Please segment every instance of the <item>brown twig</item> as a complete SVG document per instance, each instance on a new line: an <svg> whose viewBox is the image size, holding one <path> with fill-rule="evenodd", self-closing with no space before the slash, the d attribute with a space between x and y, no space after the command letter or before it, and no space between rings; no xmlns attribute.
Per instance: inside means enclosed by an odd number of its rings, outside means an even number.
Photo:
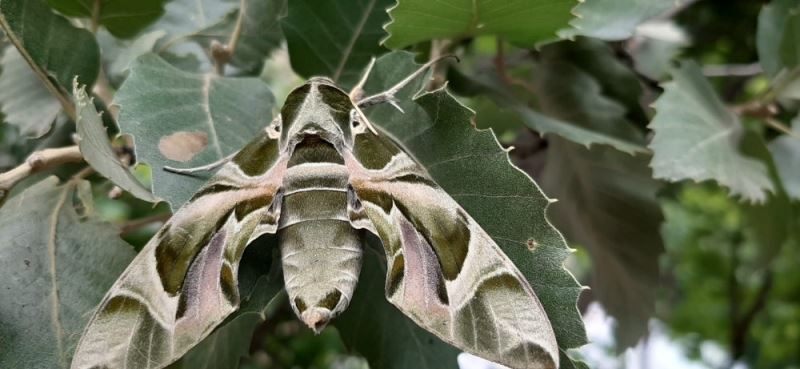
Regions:
<svg viewBox="0 0 800 369"><path fill-rule="evenodd" d="M765 103L759 100L749 102L732 108L735 113L741 116L743 116L755 118L766 125L782 133L795 138L800 138L800 134L793 131L790 127L774 118L779 113L779 109L777 105L773 103Z"/></svg>
<svg viewBox="0 0 800 369"><path fill-rule="evenodd" d="M90 29L93 34L96 34L99 27L99 21L101 10L102 0L94 0L93 5L92 11L92 15Z"/></svg>
<svg viewBox="0 0 800 369"><path fill-rule="evenodd" d="M67 163L75 163L84 161L84 159L77 145L67 147L46 149L32 153L22 164L4 173L0 173L0 204L16 184L33 174Z"/></svg>
<svg viewBox="0 0 800 369"><path fill-rule="evenodd" d="M446 74L448 66L448 63L437 63L431 67L431 78L427 87L428 90L434 90L443 86L446 80ZM431 50L429 60L438 60L449 54L451 54L450 51L454 44L450 39L444 39L440 40L431 40Z"/></svg>
<svg viewBox="0 0 800 369"><path fill-rule="evenodd" d="M510 86L513 82L509 75L508 76L507 67L504 50L504 42L502 38L498 37L496 39L496 54L494 60L493 60L496 71L502 82Z"/></svg>
<svg viewBox="0 0 800 369"><path fill-rule="evenodd" d="M716 65L709 65L703 66L702 71L705 76L710 77L748 77L757 75L762 73L763 70L759 62L748 64Z"/></svg>
<svg viewBox="0 0 800 369"><path fill-rule="evenodd" d="M113 104L113 89L101 64L96 81L92 90L95 95L102 101L105 106L106 111L111 115L112 119L116 122L119 114L119 108Z"/></svg>

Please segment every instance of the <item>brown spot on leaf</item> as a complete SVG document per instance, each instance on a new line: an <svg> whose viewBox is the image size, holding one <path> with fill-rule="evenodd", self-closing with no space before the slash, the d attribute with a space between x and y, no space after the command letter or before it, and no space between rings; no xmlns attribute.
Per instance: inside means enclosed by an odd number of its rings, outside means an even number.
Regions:
<svg viewBox="0 0 800 369"><path fill-rule="evenodd" d="M168 159L181 162L185 162L190 160L196 155L201 152L207 147L208 141L208 134L204 132L196 132L180 131L161 138L158 145L159 151Z"/></svg>
<svg viewBox="0 0 800 369"><path fill-rule="evenodd" d="M538 243L536 240L532 239L528 239L527 242L527 248L532 251L533 251L538 247Z"/></svg>

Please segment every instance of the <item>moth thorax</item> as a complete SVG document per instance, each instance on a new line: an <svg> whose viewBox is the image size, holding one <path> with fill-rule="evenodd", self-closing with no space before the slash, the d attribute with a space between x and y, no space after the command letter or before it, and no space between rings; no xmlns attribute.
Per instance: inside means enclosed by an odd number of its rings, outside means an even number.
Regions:
<svg viewBox="0 0 800 369"><path fill-rule="evenodd" d="M346 221L326 219L307 221L290 225L279 231L285 284L292 308L300 319L318 334L327 325L330 320L346 309L350 301L356 285L361 266L362 250L361 242L358 232Z"/></svg>

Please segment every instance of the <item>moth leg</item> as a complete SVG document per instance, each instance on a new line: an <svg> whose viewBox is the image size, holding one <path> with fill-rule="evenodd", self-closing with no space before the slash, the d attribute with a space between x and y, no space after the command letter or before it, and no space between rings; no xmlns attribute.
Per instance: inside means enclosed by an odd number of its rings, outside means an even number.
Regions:
<svg viewBox="0 0 800 369"><path fill-rule="evenodd" d="M211 163L201 166L189 168L177 168L169 166L165 166L162 168L166 171L173 173L187 175L191 175L202 172L209 172L219 168L227 163L234 157L236 153L233 153L221 159Z"/></svg>
<svg viewBox="0 0 800 369"><path fill-rule="evenodd" d="M395 96L397 92L407 85L433 65L442 60L451 57L455 58L458 62L458 57L451 54L447 54L428 62L387 90L359 100L357 102L358 107L362 108L387 102L396 108L401 112L403 112L402 108L397 104L398 100ZM363 78L365 80L369 69ZM354 96L352 92L350 96ZM370 69L372 64L370 64Z"/></svg>

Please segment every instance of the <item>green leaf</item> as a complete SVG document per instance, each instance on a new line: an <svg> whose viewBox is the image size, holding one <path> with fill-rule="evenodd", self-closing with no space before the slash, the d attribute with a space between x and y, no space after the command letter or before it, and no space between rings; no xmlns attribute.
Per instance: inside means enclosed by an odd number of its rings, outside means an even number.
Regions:
<svg viewBox="0 0 800 369"><path fill-rule="evenodd" d="M223 21L224 17L237 9L240 4L240 0L169 0L165 5L165 12L156 22L145 29L149 32L162 30L168 35L163 42L157 48L160 55L166 58L166 51L183 56L189 54L204 60L206 52L193 42L195 36L200 32ZM217 41L225 44L228 40L229 35Z"/></svg>
<svg viewBox="0 0 800 369"><path fill-rule="evenodd" d="M392 0L361 0L344 2L338 1L326 1L294 0L289 3L288 16L281 22L287 41L292 68L303 77L321 75L330 77L342 87L349 88L359 79L362 69L369 61L371 57L381 54L386 50L378 43L385 34L381 26L389 20L385 9L392 4Z"/></svg>
<svg viewBox="0 0 800 369"><path fill-rule="evenodd" d="M200 74L189 73L178 70L156 55L146 54L137 60L131 68L130 74L115 96L115 102L120 108L119 124L121 132L133 135L136 155L140 162L148 164L153 168L153 194L169 202L173 209L179 208L208 178L175 174L164 170L164 166L187 168L208 164L221 159L239 150L271 121L274 98L267 86L259 78L233 78L221 77L210 73Z"/></svg>
<svg viewBox="0 0 800 369"><path fill-rule="evenodd" d="M77 75L80 83L91 87L97 76L99 68L99 49L94 37L89 31L72 26L68 20L54 13L44 0L0 0L0 25L10 40L42 80L53 77L59 86L51 86L51 92L60 91L65 97L73 79Z"/></svg>
<svg viewBox="0 0 800 369"><path fill-rule="evenodd" d="M743 128L737 116L730 112L718 97L710 84L703 76L698 66L691 62L684 62L679 69L672 71L673 81L664 84L664 93L654 104L657 112L650 125L655 134L649 146L655 152L651 164L655 178L676 182L687 179L696 181L713 180L730 189L731 193L751 202L765 202L768 192L774 192L774 186L768 177L766 166L761 162L743 155L738 149Z"/></svg>
<svg viewBox="0 0 800 369"><path fill-rule="evenodd" d="M800 119L795 118L792 131L795 133L795 137L789 136L782 136L776 139L769 144L769 149L771 152L778 172L784 188L787 194L794 200L800 200L800 169L800 138Z"/></svg>
<svg viewBox="0 0 800 369"><path fill-rule="evenodd" d="M791 68L798 66L800 63L800 46L797 44L800 43L800 14L796 10L792 10L786 19L779 49L781 63L786 67Z"/></svg>
<svg viewBox="0 0 800 369"><path fill-rule="evenodd" d="M230 63L239 68L249 72L258 71L271 52L280 46L283 39L280 23L280 19L286 16L286 0L247 0L241 3L244 4L244 17L240 36ZM242 9L236 9L225 16L220 22L200 31L192 37L196 41L208 49L213 39L226 42L233 32L236 23Z"/></svg>
<svg viewBox="0 0 800 369"><path fill-rule="evenodd" d="M190 35L212 26L218 22L229 13L235 10L239 3L239 0L171 0L166 3L164 15L148 29L153 30L158 29L166 31L171 37L175 38Z"/></svg>
<svg viewBox="0 0 800 369"><path fill-rule="evenodd" d="M796 0L776 0L764 6L758 17L758 23L756 37L756 44L760 63L765 72L771 76L777 75L785 66L781 59L781 52L780 50L782 46L788 18L794 13L800 5L800 1Z"/></svg>
<svg viewBox="0 0 800 369"><path fill-rule="evenodd" d="M61 106L58 100L51 94L34 73L16 49L7 46L0 61L4 72L0 76L0 107L7 123L17 126L22 135L38 138L50 131L53 123L61 110Z"/></svg>
<svg viewBox="0 0 800 369"><path fill-rule="evenodd" d="M637 45L635 48L628 49L633 60L635 69L643 75L653 80L660 81L667 76L672 64L673 60L683 49L689 45L688 37L685 31L676 24L672 22L660 22L637 28L636 35L633 42Z"/></svg>
<svg viewBox="0 0 800 369"><path fill-rule="evenodd" d="M457 368L456 358L460 351L418 326L387 301L385 294L386 265L382 255L383 251L379 241L373 239L377 245L364 246L374 248L366 251L357 287L348 309L339 317L333 321L338 329L345 344L366 358L372 368L396 369L439 368Z"/></svg>
<svg viewBox="0 0 800 369"><path fill-rule="evenodd" d="M49 177L9 200L0 210L0 290L4 291L0 304L0 367L41 369L68 368L75 345L91 312L117 277L134 256L134 249L119 238L115 228L96 220L79 216L72 204L77 184L71 182L58 186L57 178ZM83 204L84 208L90 208L90 204Z"/></svg>
<svg viewBox="0 0 800 369"><path fill-rule="evenodd" d="M571 242L584 246L589 252L592 262L591 288L594 296L618 323L615 329L616 341L619 349L634 346L647 331L648 323L654 312L655 293L659 285L659 259L664 250L659 233L662 217L655 195L660 185L651 178L645 157L626 155L606 147L597 147L589 150L561 139L549 139L545 166L538 177L545 192L560 200L552 206L552 221Z"/></svg>
<svg viewBox="0 0 800 369"><path fill-rule="evenodd" d="M521 47L533 47L544 41L555 39L557 30L565 27L572 17L571 10L578 2L574 0L512 0L500 2L485 0L445 0L439 1L417 0L398 0L397 5L388 11L392 21L385 27L389 35L384 44L394 50L424 41L442 38L466 38L479 35L494 35L499 36Z"/></svg>
<svg viewBox="0 0 800 369"><path fill-rule="evenodd" d="M591 0L582 2L572 12L577 16L570 23L571 28L559 31L559 36L565 38L573 38L579 35L587 36L610 41L624 40L632 36L637 26L646 21L686 2L688 0Z"/></svg>
<svg viewBox="0 0 800 369"><path fill-rule="evenodd" d="M114 49L117 53L114 57L108 69L108 74L115 76L121 76L126 73L135 59L144 54L152 51L158 41L166 35L166 32L162 30L156 30L144 34L139 37L130 43L125 45L119 45L120 47ZM106 56L109 54L103 45L103 55Z"/></svg>
<svg viewBox="0 0 800 369"><path fill-rule="evenodd" d="M455 199L487 232L525 275L539 298L553 326L559 346L563 351L586 343L583 323L575 305L581 289L571 274L563 268L563 262L569 252L563 239L556 229L551 226L545 217L545 210L550 201L530 178L510 163L508 155L490 131L476 131L469 123L474 114L443 90L422 94L412 100L411 96L422 87L425 79L421 77L398 94L404 115L391 106L375 106L366 112L372 122L396 138L428 171L435 181ZM366 93L377 93L396 83L418 67L409 53L397 52L380 57L365 87ZM348 326L340 326L344 337L347 333ZM402 354L401 352L387 352L383 355ZM363 352L370 348L357 348ZM390 330L387 335L395 334Z"/></svg>
<svg viewBox="0 0 800 369"><path fill-rule="evenodd" d="M126 165L122 163L110 144L109 139L101 118L94 106L93 99L89 98L85 91L85 86L79 86L75 80L73 87L73 94L76 108L77 118L76 122L78 134L80 138L78 142L80 150L86 160L92 167L96 171L113 182L121 188L139 199L150 202L154 202L158 200L135 178Z"/></svg>
<svg viewBox="0 0 800 369"><path fill-rule="evenodd" d="M103 26L113 35L120 38L129 38L137 35L140 31L160 17L164 13L163 4L166 0L146 0L126 1L97 0L47 0L52 7L67 16L74 17L92 18L95 4L99 1L99 12L97 18L98 24Z"/></svg>

